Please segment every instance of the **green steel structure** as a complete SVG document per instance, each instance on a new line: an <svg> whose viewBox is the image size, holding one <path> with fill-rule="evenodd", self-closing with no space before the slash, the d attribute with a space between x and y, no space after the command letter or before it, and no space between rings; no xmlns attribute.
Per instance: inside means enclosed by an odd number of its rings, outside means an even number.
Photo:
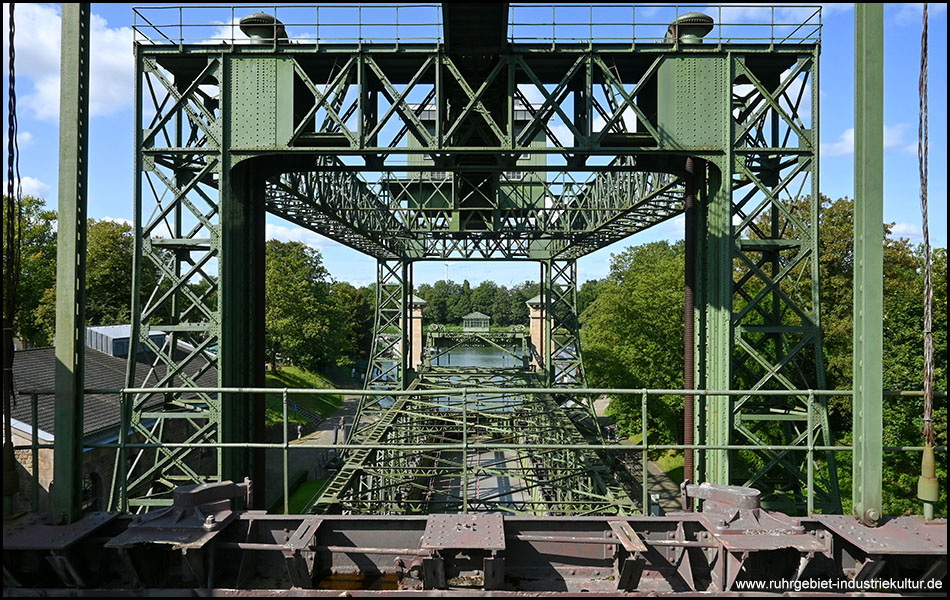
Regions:
<svg viewBox="0 0 950 600"><path fill-rule="evenodd" d="M527 6L450 4L414 24L427 34L407 35L413 24L395 19L395 38L375 22L334 23L318 8L305 18L276 6L279 24L264 15L245 20L233 39L202 38L187 9L137 9L135 58L136 248L133 335L157 357L150 386L192 388L200 374L214 368L222 388L260 388L263 383L263 250L265 213L269 212L377 258L377 312L366 389L409 390L445 385L498 387L498 393L457 400L376 395L363 398L348 443L414 443L473 438L500 443L540 440L579 444L601 441L589 399L573 399L569 388L585 386L577 310L577 258L682 214L687 176L698 192L696 388L750 391L738 396L697 396L696 443L719 447L783 445L786 449L699 451L694 480L757 486L804 506L803 483L814 471L820 509L840 511L833 456L809 465L805 452L788 448L831 443L824 398L812 405L806 392L788 398L755 391L824 389L818 297L818 72L820 11L792 24L766 23L757 35L732 34L715 10L712 19L678 15L675 24L626 22L631 34L602 36L593 7L581 33L530 33L516 15ZM313 510L381 513L487 509L540 514L633 513L642 510L635 479L625 467L597 450L503 451L491 456L362 449L345 451L339 472L313 504ZM414 262L447 259L503 259L540 263L545 335L538 370L451 370L410 365L410 303ZM262 439L263 403L259 394L138 393L127 402L126 427L146 440L238 444ZM112 503L119 508L168 504L175 485L220 480L264 479L262 457L237 446L219 448L213 458L185 445L119 456ZM505 478L514 492L494 495L470 492L485 477ZM163 275L151 290L143 288L142 266L154 264ZM505 394L504 387L539 385L549 394ZM153 328L170 333L163 348L148 337ZM700 166L688 176L686 158Z"/></svg>
<svg viewBox="0 0 950 600"><path fill-rule="evenodd" d="M525 327L519 325L511 326L503 330L471 331L458 331L448 330L445 326L436 324L426 327L425 347L427 351L423 355L423 362L428 371L434 365L439 366L441 357L447 355L456 348L485 346L497 349L504 357L512 359L513 364L521 363L522 369L528 369L533 354L529 334Z"/></svg>

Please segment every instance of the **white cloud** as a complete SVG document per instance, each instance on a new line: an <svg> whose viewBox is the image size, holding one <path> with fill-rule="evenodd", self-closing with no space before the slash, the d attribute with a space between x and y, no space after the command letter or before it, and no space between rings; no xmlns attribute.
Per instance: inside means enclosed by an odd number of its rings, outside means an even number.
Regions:
<svg viewBox="0 0 950 600"><path fill-rule="evenodd" d="M219 25L212 33L209 37L210 42L220 40L230 43L241 44L249 44L250 40L239 28L240 17L235 17L229 22L214 22L215 25Z"/></svg>
<svg viewBox="0 0 950 600"><path fill-rule="evenodd" d="M905 123L900 123L884 127L884 147L885 151L896 149L909 153L916 153L916 144L908 144L906 136L911 127ZM830 157L854 154L854 128L849 128L843 132L835 142L821 144L821 152L823 156Z"/></svg>
<svg viewBox="0 0 950 600"><path fill-rule="evenodd" d="M906 238L913 242L923 242L923 234L921 226L908 223L895 223L891 230L892 236L899 238Z"/></svg>
<svg viewBox="0 0 950 600"><path fill-rule="evenodd" d="M30 146L35 142L35 136L28 131L18 131L17 136L17 147L21 150ZM3 140L2 146L4 159L5 160L8 152L7 135L5 131L4 131L1 136Z"/></svg>
<svg viewBox="0 0 950 600"><path fill-rule="evenodd" d="M885 126L884 137L884 144L885 150L897 149L903 152L916 155L917 151L917 142L908 140L908 133L912 132L911 126L905 123L899 123L893 126Z"/></svg>
<svg viewBox="0 0 950 600"><path fill-rule="evenodd" d="M28 177L22 177L20 181L23 196L45 197L47 193L51 191L51 186L35 178L26 176ZM3 193L6 194L7 188L7 180L4 180L3 189ZM14 179L14 183L16 183L17 179Z"/></svg>
<svg viewBox="0 0 950 600"><path fill-rule="evenodd" d="M843 132L835 142L827 143L823 141L820 145L820 151L822 156L827 157L841 156L845 155L852 154L854 150L854 128L848 128Z"/></svg>
<svg viewBox="0 0 950 600"><path fill-rule="evenodd" d="M809 21L816 9L820 5L822 18L852 10L854 4L842 3L792 4L777 5L773 7L755 3L732 3L721 6L711 6L702 11L711 16L718 22L721 14L721 19L723 23L731 24L736 23L771 23L773 9L776 22L789 23L797 23ZM813 20L817 23L817 17Z"/></svg>
<svg viewBox="0 0 950 600"><path fill-rule="evenodd" d="M285 242L292 241L300 242L315 248L324 248L339 245L337 242L306 229L299 227L287 227L276 224L268 223L266 226L265 235L266 239L273 239Z"/></svg>
<svg viewBox="0 0 950 600"><path fill-rule="evenodd" d="M45 120L58 119L60 87L60 47L61 21L59 13L53 6L18 2L15 15L17 24L16 63L19 77L32 83L32 89L20 95L22 103L30 109L37 118ZM90 111L91 116L109 115L131 104L134 64L132 53L132 28L110 28L106 20L94 13L91 18ZM5 36L3 54L7 54L8 40ZM7 18L5 4L4 23Z"/></svg>
<svg viewBox="0 0 950 600"><path fill-rule="evenodd" d="M923 3L902 3L893 19L900 25L922 25L922 17ZM928 10L928 18L930 19L947 15L946 14L947 5L942 3L929 3Z"/></svg>
<svg viewBox="0 0 950 600"><path fill-rule="evenodd" d="M132 221L128 219L122 218L118 218L107 216L100 220L121 224L132 226L134 225Z"/></svg>

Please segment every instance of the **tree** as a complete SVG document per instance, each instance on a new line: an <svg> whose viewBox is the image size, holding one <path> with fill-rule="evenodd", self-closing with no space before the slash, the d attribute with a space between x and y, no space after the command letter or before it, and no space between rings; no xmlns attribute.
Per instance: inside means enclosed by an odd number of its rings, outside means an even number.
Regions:
<svg viewBox="0 0 950 600"><path fill-rule="evenodd" d="M498 287L493 281L484 281L471 291L471 309L493 317L493 323L497 324L497 318L493 313L496 297L498 293Z"/></svg>
<svg viewBox="0 0 950 600"><path fill-rule="evenodd" d="M612 259L610 275L597 285L598 294L582 315L585 363L592 385L608 387L682 387L682 335L683 267L682 244L657 243L631 248ZM823 345L828 388L853 389L853 201L847 198L832 201L822 196L819 251ZM884 226L884 388L892 390L919 390L922 384L923 262L922 249L892 235L890 226ZM920 453L886 452L884 459L885 510L889 515L920 511L920 502L914 497L920 466ZM885 446L921 445L922 401L919 397L887 397L884 404L884 442ZM935 390L947 389L947 249L935 249L933 322L935 357ZM672 439L680 432L681 399L668 397L650 402L649 425L660 439ZM852 426L852 398L832 397L829 402L831 410L831 428L835 443L850 444ZM639 426L639 402L620 399L611 402L610 411L627 431ZM947 397L934 398L934 415L938 447L947 445ZM850 454L838 454L839 478L846 513L850 508ZM781 284L786 294L809 298L810 281L788 277ZM787 208L806 224L809 218L809 197L787 203ZM946 455L938 454L938 478L946 478ZM936 512L946 513L946 493L942 489ZM802 357L803 368L814 368L807 355ZM736 374L737 386L745 385Z"/></svg>
<svg viewBox="0 0 950 600"><path fill-rule="evenodd" d="M599 294L603 280L593 279L584 282L578 291L577 297L578 313L580 315L594 302Z"/></svg>
<svg viewBox="0 0 950 600"><path fill-rule="evenodd" d="M339 342L339 353L338 362L342 365L352 365L358 360L367 356L369 352L373 326L373 316L369 305L361 291L346 282L334 282L330 289L330 295L333 305L335 319L338 324L336 337Z"/></svg>
<svg viewBox="0 0 950 600"><path fill-rule="evenodd" d="M132 292L132 275L134 238L131 225L114 221L89 219L87 224L86 273L86 322L88 326L94 326L129 323ZM55 330L56 295L55 286L46 289L35 310L36 321L42 328L48 340L52 340ZM157 266L143 263L141 288L144 293L152 292L159 279ZM166 309L154 314L154 323L159 323L169 316Z"/></svg>
<svg viewBox="0 0 950 600"><path fill-rule="evenodd" d="M21 249L20 274L18 289L18 305L14 322L14 335L32 346L44 346L52 343L52 337L37 317L35 312L46 292L55 286L56 271L55 266L56 256L55 211L47 210L43 199L30 196L21 198L22 219L15 233L19 238ZM4 211L3 229L7 229L6 216Z"/></svg>
<svg viewBox="0 0 950 600"><path fill-rule="evenodd" d="M922 388L923 364L923 261L922 248L902 239L892 237L893 224L885 226L884 257L884 331L883 377L885 390L918 390ZM832 201L823 196L819 255L822 289L822 326L829 387L836 389L851 389L853 370L853 218L854 202L847 198ZM883 486L886 514L919 513L921 503L915 498L916 482L920 469L920 454L906 452L887 452L884 458ZM934 294L933 314L935 390L947 390L947 251L939 248L934 250L933 262ZM888 446L921 445L923 403L920 397L885 397L883 443ZM852 411L851 399L838 397L831 400L833 434L842 443L851 443ZM934 415L937 445L947 445L947 400L937 396L934 400ZM850 506L849 485L850 455L842 455L839 471L844 471L842 495L847 511ZM947 471L945 455L938 454L938 477L945 481ZM946 491L942 489L937 511L946 514Z"/></svg>
<svg viewBox="0 0 950 600"><path fill-rule="evenodd" d="M270 240L266 242L265 307L265 344L272 368L276 369L281 359L310 370L316 370L334 363L340 351L340 342L334 329L336 317L330 293L329 274L323 265L320 252L299 242L284 242Z"/></svg>
<svg viewBox="0 0 950 600"><path fill-rule="evenodd" d="M661 241L630 248L612 257L610 275L598 285L599 293L583 316L582 343L588 377L593 387L640 388L683 388L683 339L682 308L684 289L684 244ZM680 439L682 397L665 396L650 404L649 425L662 442L676 442ZM609 411L624 430L632 433L639 429L640 413L639 399L628 396L613 398Z"/></svg>

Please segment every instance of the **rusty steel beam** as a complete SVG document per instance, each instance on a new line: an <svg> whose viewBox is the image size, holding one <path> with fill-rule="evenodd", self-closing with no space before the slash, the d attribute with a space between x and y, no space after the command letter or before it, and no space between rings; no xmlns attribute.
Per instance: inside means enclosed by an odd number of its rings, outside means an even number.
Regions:
<svg viewBox="0 0 950 600"><path fill-rule="evenodd" d="M556 595L615 596L649 594L735 594L750 582L786 582L785 587L758 590L776 593L815 590L832 593L856 591L850 588L819 587L824 582L862 581L865 591L880 591L874 579L920 582L921 591L933 590L946 573L946 521L926 522L910 517L893 518L879 528L868 528L846 514L800 518L762 509L756 489L708 484L683 486L684 495L702 503L700 511L655 517L529 517L484 513L401 516L351 515L272 515L260 512L232 510L232 499L246 500L252 486L247 482L236 485L229 482L177 488L172 506L143 516L91 513L69 527L40 523L37 517L4 525L4 595L111 595L140 594L241 596L338 595L383 596L394 595Z"/></svg>

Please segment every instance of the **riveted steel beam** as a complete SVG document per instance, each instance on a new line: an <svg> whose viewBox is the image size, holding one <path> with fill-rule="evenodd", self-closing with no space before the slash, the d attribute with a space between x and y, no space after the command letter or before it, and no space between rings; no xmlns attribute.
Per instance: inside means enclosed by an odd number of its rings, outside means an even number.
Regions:
<svg viewBox="0 0 950 600"><path fill-rule="evenodd" d="M55 448L54 477L56 484L52 491L54 520L65 525L77 520L82 516L82 461L84 386L86 230L88 193L88 153L90 33L91 8L89 3L63 4L62 20L60 118L60 144L57 243L56 355Z"/></svg>
<svg viewBox="0 0 950 600"><path fill-rule="evenodd" d="M884 18L882 4L861 4L855 10L855 108L854 323L854 412L853 431L855 447L854 463L853 514L865 524L874 524L883 516L882 497L883 365L883 162Z"/></svg>

